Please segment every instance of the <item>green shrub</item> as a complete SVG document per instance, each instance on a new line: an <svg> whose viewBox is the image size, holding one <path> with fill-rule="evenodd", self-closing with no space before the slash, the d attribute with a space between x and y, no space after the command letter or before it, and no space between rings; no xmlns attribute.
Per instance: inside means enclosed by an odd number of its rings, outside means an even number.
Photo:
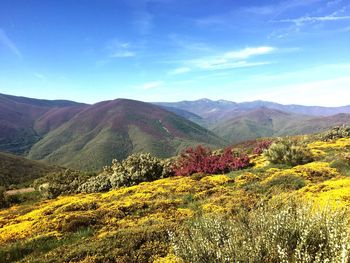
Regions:
<svg viewBox="0 0 350 263"><path fill-rule="evenodd" d="M92 175L78 171L68 169L61 172L52 173L42 178L36 180L34 183L35 188L46 198L54 198L60 195L65 194L69 194L76 193L80 185L86 182Z"/></svg>
<svg viewBox="0 0 350 263"><path fill-rule="evenodd" d="M104 172L97 176L91 178L79 187L78 191L91 193L92 192L99 192L106 191L124 186L129 186L138 184L142 182L148 182L167 177L172 176L172 162L170 159L164 160L151 156L148 152L147 154L141 153L143 154L135 154L131 155L126 159L121 162L114 160L112 162L112 166L104 168Z"/></svg>
<svg viewBox="0 0 350 263"><path fill-rule="evenodd" d="M19 193L5 196L8 206L14 205L15 204L32 203L37 201L41 199L41 196L39 192L37 191L32 191L34 192L23 193Z"/></svg>
<svg viewBox="0 0 350 263"><path fill-rule="evenodd" d="M311 205L298 205L292 202L288 205L281 205L262 207L251 212L244 212L234 219L216 218L201 218L195 220L179 231L169 233L175 254L180 257L186 262L291 262L350 262L350 237L348 211L326 208L315 211Z"/></svg>
<svg viewBox="0 0 350 263"><path fill-rule="evenodd" d="M336 140L334 139L346 138L350 137L350 126L349 126L341 125L343 126L338 126L331 129L325 132L320 134L319 139L324 140L322 141Z"/></svg>
<svg viewBox="0 0 350 263"><path fill-rule="evenodd" d="M305 186L306 184L304 179L300 177L299 176L286 174L287 175L282 175L274 177L267 181L265 185L267 188L273 191L280 190L284 191L297 190Z"/></svg>
<svg viewBox="0 0 350 263"><path fill-rule="evenodd" d="M3 208L5 208L7 206L7 202L5 196L5 188L2 186L0 186L0 209Z"/></svg>
<svg viewBox="0 0 350 263"><path fill-rule="evenodd" d="M149 153L145 154L135 154L131 155L121 163L114 161L111 168L113 172L112 173L110 179L112 188L117 188L121 186L128 186L138 184L142 182L153 181L163 177L163 166L160 159L153 157Z"/></svg>
<svg viewBox="0 0 350 263"><path fill-rule="evenodd" d="M313 157L311 152L307 145L301 141L295 139L287 138L279 139L274 143L268 149L264 151L264 154L269 161L274 164L284 164L293 166L298 165L305 164L313 161Z"/></svg>
<svg viewBox="0 0 350 263"><path fill-rule="evenodd" d="M339 171L339 173L346 176L350 176L350 161L349 154L343 154L339 156L337 156L337 159L333 160L330 165L330 167L335 168Z"/></svg>
<svg viewBox="0 0 350 263"><path fill-rule="evenodd" d="M102 192L108 191L112 188L110 180L110 177L105 171L97 176L91 178L81 185L79 186L78 191L79 192L85 193Z"/></svg>

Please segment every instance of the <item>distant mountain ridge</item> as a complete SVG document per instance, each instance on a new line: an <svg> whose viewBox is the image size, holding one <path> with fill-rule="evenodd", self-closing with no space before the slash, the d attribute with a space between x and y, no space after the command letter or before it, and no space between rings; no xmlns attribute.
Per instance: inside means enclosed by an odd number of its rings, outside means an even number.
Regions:
<svg viewBox="0 0 350 263"><path fill-rule="evenodd" d="M262 137L272 137L290 135L309 134L323 131L335 126L346 124L350 124L350 114L337 114L332 116L320 117L311 116L298 114L262 107L245 112L231 118L218 122L212 129L212 131L231 143L237 143Z"/></svg>
<svg viewBox="0 0 350 263"><path fill-rule="evenodd" d="M236 103L236 102L224 100L218 100L216 101L208 99L201 99L192 101L168 102L157 102L154 104L158 105L176 108L188 111L204 118L214 118L219 115L219 116L224 117L229 114L233 112L240 112L254 109L264 107L272 109L284 111L299 114L315 116L329 116L341 113L350 113L350 105L338 107L309 106L297 105L292 104L288 105L265 101L257 100L258 101Z"/></svg>
<svg viewBox="0 0 350 263"><path fill-rule="evenodd" d="M208 99L167 103L147 103L133 100L123 99L104 101L92 105L63 100L43 100L0 94L0 151L23 155L36 160L44 160L51 163L74 168L88 170L97 170L110 163L113 158L122 159L133 153L148 152L160 157L169 157L177 154L181 149L198 144L203 144L214 148L261 137L266 137L312 133L321 131L336 125L350 124L350 106L336 107L327 107L292 105L284 105L272 102L258 101L240 103L224 100L213 101Z"/></svg>

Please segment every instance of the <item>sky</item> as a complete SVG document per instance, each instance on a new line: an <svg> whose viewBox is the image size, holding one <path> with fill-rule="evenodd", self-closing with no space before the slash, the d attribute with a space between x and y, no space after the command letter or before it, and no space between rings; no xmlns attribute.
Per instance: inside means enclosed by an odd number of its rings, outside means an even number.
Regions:
<svg viewBox="0 0 350 263"><path fill-rule="evenodd" d="M152 102L167 101L193 100L202 98L231 100L237 102L259 100L265 100L288 104L335 106L350 105L350 0L286 0L280 1L240 0L48 0L0 0L0 93L46 99L66 99L89 103L118 98L126 98Z"/></svg>

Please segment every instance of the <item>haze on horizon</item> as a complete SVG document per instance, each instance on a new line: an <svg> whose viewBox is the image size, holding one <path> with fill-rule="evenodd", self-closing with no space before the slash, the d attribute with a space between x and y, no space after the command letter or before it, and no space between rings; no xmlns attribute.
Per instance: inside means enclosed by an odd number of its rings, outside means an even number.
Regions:
<svg viewBox="0 0 350 263"><path fill-rule="evenodd" d="M216 1L202 0L132 0L78 1L2 0L0 4L0 93L46 99L66 99L89 103L123 97L145 101L175 101L205 98L216 100L223 99L237 102L259 100L264 100L287 104L337 106L350 105L350 3L345 0L328 0L239 1L221 0Z"/></svg>

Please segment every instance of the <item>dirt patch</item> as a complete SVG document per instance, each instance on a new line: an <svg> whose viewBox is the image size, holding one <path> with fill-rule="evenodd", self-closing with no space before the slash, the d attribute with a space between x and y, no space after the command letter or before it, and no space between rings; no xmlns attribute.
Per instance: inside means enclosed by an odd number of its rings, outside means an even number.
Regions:
<svg viewBox="0 0 350 263"><path fill-rule="evenodd" d="M36 190L33 188L21 188L23 189L18 189L6 191L5 194L9 196L17 194L28 193L33 192Z"/></svg>

